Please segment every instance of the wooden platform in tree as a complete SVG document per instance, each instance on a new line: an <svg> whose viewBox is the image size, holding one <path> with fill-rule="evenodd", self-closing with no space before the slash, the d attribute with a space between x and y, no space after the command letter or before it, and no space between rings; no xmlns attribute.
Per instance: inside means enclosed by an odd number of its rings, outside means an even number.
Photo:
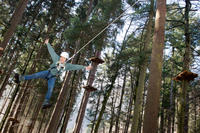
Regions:
<svg viewBox="0 0 200 133"><path fill-rule="evenodd" d="M15 118L11 117L7 120L10 121L11 121L15 123L20 123L19 120L18 120Z"/></svg>
<svg viewBox="0 0 200 133"><path fill-rule="evenodd" d="M90 61L100 64L104 63L105 62L101 59L97 57L93 57L89 59Z"/></svg>
<svg viewBox="0 0 200 133"><path fill-rule="evenodd" d="M174 78L173 79L177 81L181 81L185 80L190 81L194 80L194 78L198 77L198 74L190 72L186 70L184 70L184 71L180 73Z"/></svg>
<svg viewBox="0 0 200 133"><path fill-rule="evenodd" d="M89 91L96 91L97 89L89 85L85 86L82 87Z"/></svg>

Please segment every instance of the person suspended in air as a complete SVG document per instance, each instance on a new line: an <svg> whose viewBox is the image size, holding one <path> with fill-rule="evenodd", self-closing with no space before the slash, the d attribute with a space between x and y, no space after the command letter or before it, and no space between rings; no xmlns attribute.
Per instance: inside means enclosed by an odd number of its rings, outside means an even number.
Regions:
<svg viewBox="0 0 200 133"><path fill-rule="evenodd" d="M42 105L42 107L43 109L48 108L51 106L50 99L52 94L56 79L59 77L62 82L65 74L65 71L78 70L84 69L89 70L93 69L92 68L92 66L87 66L72 64L66 62L69 58L69 54L66 52L62 52L59 57L49 43L49 40L47 39L45 40L45 44L46 44L51 57L53 61L53 63L51 64L49 69L47 70L42 71L35 73L31 75L23 75L15 74L15 78L14 82L18 84L22 81L27 80L36 79L40 78L45 79L48 81L48 90L46 94L45 99Z"/></svg>

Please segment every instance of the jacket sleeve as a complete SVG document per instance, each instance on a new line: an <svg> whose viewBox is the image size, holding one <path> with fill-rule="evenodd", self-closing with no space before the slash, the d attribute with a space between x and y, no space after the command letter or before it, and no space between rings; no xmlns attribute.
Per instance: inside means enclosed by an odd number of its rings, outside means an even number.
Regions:
<svg viewBox="0 0 200 133"><path fill-rule="evenodd" d="M59 59L60 58L56 53L50 44L48 42L47 46L49 53L50 54L53 61L53 62L57 62Z"/></svg>
<svg viewBox="0 0 200 133"><path fill-rule="evenodd" d="M85 67L87 66L79 65L78 65L67 63L65 69L66 71L75 70L79 70L87 68Z"/></svg>

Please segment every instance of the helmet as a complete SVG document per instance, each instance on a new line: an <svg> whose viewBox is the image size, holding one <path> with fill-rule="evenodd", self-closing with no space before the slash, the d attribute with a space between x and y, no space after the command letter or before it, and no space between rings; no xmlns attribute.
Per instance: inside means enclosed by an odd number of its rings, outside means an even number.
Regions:
<svg viewBox="0 0 200 133"><path fill-rule="evenodd" d="M69 58L69 54L67 52L63 52L59 55L66 58Z"/></svg>

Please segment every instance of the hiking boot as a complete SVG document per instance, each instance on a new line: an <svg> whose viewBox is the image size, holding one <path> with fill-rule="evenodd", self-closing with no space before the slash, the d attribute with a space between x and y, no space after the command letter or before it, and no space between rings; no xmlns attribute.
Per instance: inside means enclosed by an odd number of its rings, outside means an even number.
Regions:
<svg viewBox="0 0 200 133"><path fill-rule="evenodd" d="M16 73L14 76L14 82L18 84L20 83L19 76L20 75Z"/></svg>
<svg viewBox="0 0 200 133"><path fill-rule="evenodd" d="M42 109L46 109L51 107L51 105L52 105L49 101L45 100L42 105Z"/></svg>

